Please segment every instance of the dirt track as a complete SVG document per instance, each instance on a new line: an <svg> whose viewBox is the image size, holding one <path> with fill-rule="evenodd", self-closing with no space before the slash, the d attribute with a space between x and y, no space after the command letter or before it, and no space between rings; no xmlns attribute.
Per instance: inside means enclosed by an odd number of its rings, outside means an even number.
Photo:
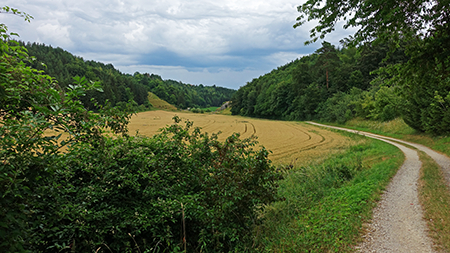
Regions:
<svg viewBox="0 0 450 253"><path fill-rule="evenodd" d="M422 213L422 209L418 200L417 185L421 164L416 150L400 144L401 143L408 145L425 152L441 166L448 184L450 185L450 159L444 155L438 153L424 146L392 138L359 131L342 128L323 125L312 122L307 123L319 126L327 127L350 132L381 140L396 146L405 154L405 162L394 177L383 195L381 200L378 205L374 210L372 221L362 244L357 246L357 249L362 252L433 252L431 239L427 235L427 228Z"/></svg>

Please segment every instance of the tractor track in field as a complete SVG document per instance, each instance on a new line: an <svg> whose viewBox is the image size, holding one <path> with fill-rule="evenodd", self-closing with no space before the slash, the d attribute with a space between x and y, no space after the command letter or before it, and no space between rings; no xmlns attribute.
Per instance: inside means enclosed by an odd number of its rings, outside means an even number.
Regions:
<svg viewBox="0 0 450 253"><path fill-rule="evenodd" d="M252 136L254 136L256 133L256 129L253 123L249 123L251 126L252 124L253 132Z"/></svg>
<svg viewBox="0 0 450 253"><path fill-rule="evenodd" d="M182 119L181 126L187 118L194 123L194 127L200 127L203 132L213 133L222 132L218 138L221 142L234 133L239 133L242 139L249 138L253 136L257 136L258 146L263 146L268 150L272 151L269 156L272 161L277 165L283 165L295 161L295 165L306 165L313 157L320 156L325 156L329 154L330 148L336 150L348 145L351 140L338 134L334 133L329 134L328 130L315 130L304 123L257 119L214 114L198 114L182 112L152 111L139 113L133 116L129 128L130 132L139 131L140 134L150 136L158 133L160 128L173 124L172 117L177 116Z"/></svg>
<svg viewBox="0 0 450 253"><path fill-rule="evenodd" d="M326 138L322 135L320 133L316 133L312 132L318 136L320 136L320 141L305 146L299 149L296 150L299 152L305 151L309 150L314 149L323 145L325 145L334 142L334 138L329 136ZM303 131L298 128L295 128L298 130L305 133L306 134L310 137L311 140L311 135L306 132Z"/></svg>
<svg viewBox="0 0 450 253"><path fill-rule="evenodd" d="M343 128L325 125L312 122L306 122L315 125L350 132L383 141L399 148L405 155L405 161L391 181L377 206L373 212L373 217L371 222L368 226L367 233L363 236L365 241L355 248L361 252L434 252L431 239L428 236L426 223L423 218L422 209L418 197L418 183L419 175L422 164L419 158L417 150L423 151L437 162L443 172L448 185L450 188L450 158L422 145L380 135Z"/></svg>
<svg viewBox="0 0 450 253"><path fill-rule="evenodd" d="M251 136L254 136L256 133L256 129L253 123L247 122L249 123L244 123L244 130L242 134L247 133L248 131L248 124L252 126L253 130L253 132Z"/></svg>
<svg viewBox="0 0 450 253"><path fill-rule="evenodd" d="M320 136L320 140L306 145L301 147L300 149L298 143L295 143L283 146L284 148L283 152L279 154L274 154L273 157L284 156L290 156L294 154L309 150L311 150L323 145L333 142L334 138L330 137L327 139L322 135L317 133L314 133L315 135ZM300 129L299 127L291 125L287 125L296 131L300 132L308 137L304 142L309 142L313 140L313 136L311 135L309 131L305 131ZM331 140L332 141L327 141L327 140Z"/></svg>

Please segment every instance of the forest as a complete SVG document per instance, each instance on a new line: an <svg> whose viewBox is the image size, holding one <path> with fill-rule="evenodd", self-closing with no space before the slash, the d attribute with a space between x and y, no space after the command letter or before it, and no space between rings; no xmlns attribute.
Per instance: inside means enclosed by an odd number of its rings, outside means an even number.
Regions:
<svg viewBox="0 0 450 253"><path fill-rule="evenodd" d="M402 85L398 82L389 82L390 78L394 78L391 68L408 62L411 58L406 52L403 46L391 52L387 44L376 44L368 43L358 47L345 46L345 41L341 41L343 47L337 47L327 42L323 42L321 47L312 54L293 61L251 81L237 91L232 100L232 114L273 119L296 120L316 120L341 123L356 117L373 120L388 121L401 116L405 122L417 130L437 135L450 133L450 84L447 77L443 79L430 78L424 81L427 85L410 86ZM431 72L427 75L433 76Z"/></svg>
<svg viewBox="0 0 450 253"><path fill-rule="evenodd" d="M400 49L387 60L383 61L388 52L388 47L381 45L373 46L369 44L363 47L344 47L338 48L327 42L323 42L321 47L314 53L280 67L265 75L255 79L239 89L233 98L233 114L267 118L293 120L310 120L317 119L342 123L354 116L358 116L376 120L389 120L399 116L400 110L399 104L400 99L396 94L395 87L382 87L381 83L372 82L378 75L373 71L388 64L407 61L407 57Z"/></svg>
<svg viewBox="0 0 450 253"><path fill-rule="evenodd" d="M19 43L26 48L29 55L35 57L35 61L29 62L30 66L38 70L42 70L47 74L55 78L61 87L65 88L73 82L73 77L84 77L91 81L100 82L102 87L102 91L90 91L81 99L86 108L91 110L95 110L93 99L103 106L107 101L113 106L117 105L122 106L126 103L131 102L140 110L145 110L151 108L147 96L149 91L155 94L160 98L174 105L179 109L183 109L196 107L203 108L211 106L221 106L225 101L229 101L235 90L216 86L192 85L173 80L163 80L161 76L154 74L136 72L132 75L122 73L111 64L106 64L77 57L59 47L57 48L43 44L26 42Z"/></svg>

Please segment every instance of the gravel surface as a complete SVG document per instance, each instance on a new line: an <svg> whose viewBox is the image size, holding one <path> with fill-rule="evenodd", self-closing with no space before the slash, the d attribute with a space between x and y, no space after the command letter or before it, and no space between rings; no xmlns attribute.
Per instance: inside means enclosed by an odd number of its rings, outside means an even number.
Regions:
<svg viewBox="0 0 450 253"><path fill-rule="evenodd" d="M387 140L392 140L396 142L405 144L415 148L426 153L429 156L436 161L436 162L441 168L443 172L444 176L445 179L450 190L450 158L431 149L423 145L405 141L389 137L382 136L369 133L362 132L362 134L366 135L369 137L377 138L381 138Z"/></svg>
<svg viewBox="0 0 450 253"><path fill-rule="evenodd" d="M405 161L386 189L373 213L373 218L367 228L367 232L364 236L364 241L355 248L361 252L416 252L420 253L424 252L435 252L432 247L432 241L427 235L427 227L422 214L422 209L419 203L417 187L421 165L417 151L413 149L400 144L398 142L407 144L425 152L433 158L443 168L450 186L450 159L424 146L374 134L342 128L323 125L312 122L307 122L311 124L342 130L359 134L384 141L398 147L405 155Z"/></svg>

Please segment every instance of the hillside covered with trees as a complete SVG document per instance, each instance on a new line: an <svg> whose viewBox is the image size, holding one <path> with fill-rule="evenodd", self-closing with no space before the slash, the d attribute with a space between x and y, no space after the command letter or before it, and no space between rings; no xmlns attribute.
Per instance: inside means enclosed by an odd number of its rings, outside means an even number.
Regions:
<svg viewBox="0 0 450 253"><path fill-rule="evenodd" d="M104 105L107 100L113 105L120 105L129 101L133 101L138 105L147 108L151 107L147 98L149 91L178 108L219 106L224 102L230 100L235 90L222 87L186 84L179 81L169 80L164 80L159 75L137 72L132 75L122 73L111 64L105 64L94 61L87 61L80 57L75 56L61 48L54 48L47 45L36 43L22 43L20 44L26 47L30 56L36 57L36 60L31 62L30 66L38 70L42 70L49 75L55 77L61 87L65 88L73 82L73 77L77 76L84 77L91 81L96 81L100 82L103 91L89 91L81 100L86 107L90 109L95 109L94 102L90 101L93 97L99 103Z"/></svg>
<svg viewBox="0 0 450 253"><path fill-rule="evenodd" d="M390 120L398 116L401 110L399 106L401 99L396 93L397 87L382 87L380 82L373 82L379 75L370 73L387 64L408 61L403 51L398 51L386 61L382 61L387 56L388 48L382 45L373 46L369 45L360 48L350 47L337 48L328 42L323 42L322 47L313 54L303 57L278 68L267 74L255 79L239 89L232 99L232 113L248 116L277 119L294 120L310 120L317 119L331 121L344 122L349 119L356 116L372 119Z"/></svg>
<svg viewBox="0 0 450 253"><path fill-rule="evenodd" d="M396 66L407 63L411 58L405 51L404 47L400 47L396 50L391 52L386 44L367 44L357 47L336 47L327 42L323 42L321 47L314 53L296 60L278 68L269 73L251 81L237 91L232 100L232 114L239 115L273 119L296 120L316 120L341 123L356 117L372 120L388 121L401 116L405 122L417 130L437 134L450 133L450 85L447 77L441 80L429 78L436 83L416 87L406 86L391 79L401 77L394 74L393 70Z"/></svg>
<svg viewBox="0 0 450 253"><path fill-rule="evenodd" d="M331 0L324 3L319 0L310 0L297 7L300 14L294 28L313 20L318 21L310 31L310 40L304 44L315 42L335 30L337 22L344 19L344 28L354 27L358 30L354 35L342 40L343 48L338 48L326 42L313 54L279 68L266 75L252 81L238 91L233 98L233 114L262 117L296 120L317 119L321 120L343 122L353 117L360 117L379 120L390 120L400 115L408 125L417 130L437 135L450 134L450 56L449 1L429 1L425 0L413 1L345 1Z"/></svg>

